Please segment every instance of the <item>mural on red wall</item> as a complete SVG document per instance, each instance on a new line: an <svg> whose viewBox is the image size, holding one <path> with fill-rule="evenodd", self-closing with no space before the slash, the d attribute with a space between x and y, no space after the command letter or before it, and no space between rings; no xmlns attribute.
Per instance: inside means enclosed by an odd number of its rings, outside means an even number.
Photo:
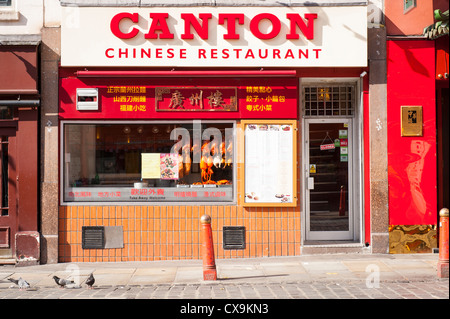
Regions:
<svg viewBox="0 0 450 319"><path fill-rule="evenodd" d="M436 224L437 220L436 171L436 136L435 87L434 69L435 63L434 42L421 40L414 40L410 41L388 41L387 45L388 53L387 103L388 135L388 165L389 195L389 225L415 225ZM409 137L401 135L401 106L423 106L423 136Z"/></svg>

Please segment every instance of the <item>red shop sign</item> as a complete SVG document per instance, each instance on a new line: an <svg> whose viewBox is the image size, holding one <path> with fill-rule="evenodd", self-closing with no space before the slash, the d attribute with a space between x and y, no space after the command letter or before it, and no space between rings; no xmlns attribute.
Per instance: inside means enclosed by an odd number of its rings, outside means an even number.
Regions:
<svg viewBox="0 0 450 319"><path fill-rule="evenodd" d="M237 88L229 87L155 87L156 103L156 111L214 111L218 112L223 111L237 111Z"/></svg>
<svg viewBox="0 0 450 319"><path fill-rule="evenodd" d="M61 119L190 119L241 119L252 118L293 119L297 118L298 101L297 84L297 78L229 78L225 79L205 78L192 78L172 79L156 78L152 79L144 78L84 78L68 77L61 79L59 115ZM76 88L98 88L98 110L77 110L76 105Z"/></svg>

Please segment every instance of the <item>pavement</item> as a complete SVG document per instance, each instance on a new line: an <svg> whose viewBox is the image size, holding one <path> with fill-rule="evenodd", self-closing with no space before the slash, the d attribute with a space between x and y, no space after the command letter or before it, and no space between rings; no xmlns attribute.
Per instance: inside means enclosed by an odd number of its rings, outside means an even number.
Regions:
<svg viewBox="0 0 450 319"><path fill-rule="evenodd" d="M0 266L0 299L169 299L173 300L214 299L242 300L305 299L449 299L449 280L437 277L438 254L410 254L406 255L372 254L327 254L325 255L305 255L293 257L277 257L234 259L216 259L217 280L203 280L203 260L158 261L138 262L65 263L18 267L11 265ZM22 290L6 279L21 277L30 283L30 288ZM74 280L74 284L63 288L58 288L52 277L56 276ZM93 289L88 289L84 282L92 272L96 280ZM202 308L185 308L185 312L195 313ZM183 304L174 310L183 313ZM249 311L265 311L258 307ZM244 307L247 313L250 309ZM230 305L227 310L232 310Z"/></svg>

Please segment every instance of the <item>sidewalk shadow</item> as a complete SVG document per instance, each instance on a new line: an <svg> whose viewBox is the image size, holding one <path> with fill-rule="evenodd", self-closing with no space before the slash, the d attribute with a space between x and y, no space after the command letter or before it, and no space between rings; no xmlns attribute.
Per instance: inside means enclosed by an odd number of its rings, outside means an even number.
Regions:
<svg viewBox="0 0 450 319"><path fill-rule="evenodd" d="M276 275L263 275L251 276L233 277L229 277L223 278L217 277L217 280L223 281L230 280L249 279L258 278L280 277L288 276L288 274L278 274Z"/></svg>

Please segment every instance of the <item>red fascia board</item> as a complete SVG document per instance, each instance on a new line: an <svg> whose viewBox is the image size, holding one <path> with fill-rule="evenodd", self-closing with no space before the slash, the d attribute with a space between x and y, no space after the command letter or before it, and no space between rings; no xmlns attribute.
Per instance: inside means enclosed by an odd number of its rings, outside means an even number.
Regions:
<svg viewBox="0 0 450 319"><path fill-rule="evenodd" d="M92 71L84 70L76 72L77 77L85 78L88 77L261 77L296 77L296 70L271 70L251 71L247 70L235 71Z"/></svg>

